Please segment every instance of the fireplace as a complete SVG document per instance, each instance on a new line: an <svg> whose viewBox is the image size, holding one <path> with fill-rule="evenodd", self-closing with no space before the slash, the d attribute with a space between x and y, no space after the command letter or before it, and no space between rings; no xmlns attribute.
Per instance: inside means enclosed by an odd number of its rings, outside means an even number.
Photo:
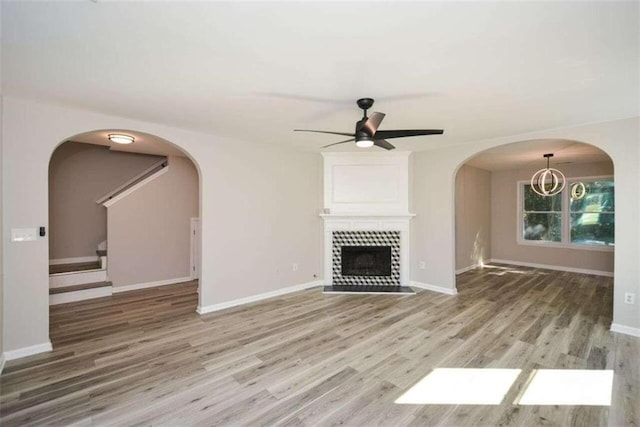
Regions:
<svg viewBox="0 0 640 427"><path fill-rule="evenodd" d="M341 251L341 272L342 276L391 276L391 246L342 246Z"/></svg>
<svg viewBox="0 0 640 427"><path fill-rule="evenodd" d="M416 215L409 212L409 157L411 153L395 150L391 152L323 153L323 185L324 195L320 215L324 221L323 272L325 292L345 289L354 289L358 292L393 293L396 288L410 288L410 221Z"/></svg>

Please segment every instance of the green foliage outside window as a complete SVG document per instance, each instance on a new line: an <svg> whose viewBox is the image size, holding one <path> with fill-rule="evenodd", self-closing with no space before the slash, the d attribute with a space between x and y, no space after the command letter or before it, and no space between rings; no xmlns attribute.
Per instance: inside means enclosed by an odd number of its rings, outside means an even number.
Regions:
<svg viewBox="0 0 640 427"><path fill-rule="evenodd" d="M614 232L615 228L614 213L614 183L610 180L604 181L593 181L584 183L586 191L584 198L570 200L570 232L571 242L579 244L614 245Z"/></svg>
<svg viewBox="0 0 640 427"><path fill-rule="evenodd" d="M614 211L615 201L614 197L615 193L613 180L599 180L597 181L581 181L585 188L584 196L580 198L571 198L571 187L578 182L570 181L561 193L550 197L541 196L534 192L528 184L523 185L523 213L522 234L523 240L536 241L563 242L563 219L568 230L567 234L571 244L583 245L614 246L615 216ZM563 198L568 201L568 212L563 212Z"/></svg>
<svg viewBox="0 0 640 427"><path fill-rule="evenodd" d="M539 195L532 190L531 185L524 185L524 213L523 236L524 240L540 240L545 241L560 242L562 237L562 201L561 194L548 197L544 197Z"/></svg>

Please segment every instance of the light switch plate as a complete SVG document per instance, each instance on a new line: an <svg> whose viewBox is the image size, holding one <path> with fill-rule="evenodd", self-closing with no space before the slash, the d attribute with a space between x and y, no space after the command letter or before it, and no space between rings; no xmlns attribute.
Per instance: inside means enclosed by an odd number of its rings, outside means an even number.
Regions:
<svg viewBox="0 0 640 427"><path fill-rule="evenodd" d="M15 228L11 230L11 241L16 242L33 241L37 240L37 228Z"/></svg>

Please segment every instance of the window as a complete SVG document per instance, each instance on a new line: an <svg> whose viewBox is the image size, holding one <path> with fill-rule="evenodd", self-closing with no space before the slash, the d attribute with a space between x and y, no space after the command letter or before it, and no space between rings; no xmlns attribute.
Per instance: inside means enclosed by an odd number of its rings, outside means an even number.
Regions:
<svg viewBox="0 0 640 427"><path fill-rule="evenodd" d="M570 198L570 239L571 243L581 244L614 245L614 184L612 180L600 181L583 182L585 189L585 196L579 199Z"/></svg>
<svg viewBox="0 0 640 427"><path fill-rule="evenodd" d="M524 184L524 193L523 238L526 240L538 240L554 242L560 242L562 235L562 193L548 197L542 197L533 191L530 184Z"/></svg>
<svg viewBox="0 0 640 427"><path fill-rule="evenodd" d="M541 196L533 191L529 182L519 182L519 218L522 218L519 225L518 236L519 243L558 246L593 248L613 247L615 218L614 209L614 180L610 177L574 179L567 179L567 184L561 193L548 197Z"/></svg>

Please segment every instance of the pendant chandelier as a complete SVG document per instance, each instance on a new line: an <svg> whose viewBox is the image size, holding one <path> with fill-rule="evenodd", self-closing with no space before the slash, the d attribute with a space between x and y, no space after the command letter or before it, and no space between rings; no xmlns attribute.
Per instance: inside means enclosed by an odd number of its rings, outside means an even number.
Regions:
<svg viewBox="0 0 640 427"><path fill-rule="evenodd" d="M546 197L555 195L561 192L565 185L565 176L561 171L549 167L549 159L554 155L550 153L542 156L547 159L547 167L536 172L531 179L531 187L534 192L541 196Z"/></svg>

